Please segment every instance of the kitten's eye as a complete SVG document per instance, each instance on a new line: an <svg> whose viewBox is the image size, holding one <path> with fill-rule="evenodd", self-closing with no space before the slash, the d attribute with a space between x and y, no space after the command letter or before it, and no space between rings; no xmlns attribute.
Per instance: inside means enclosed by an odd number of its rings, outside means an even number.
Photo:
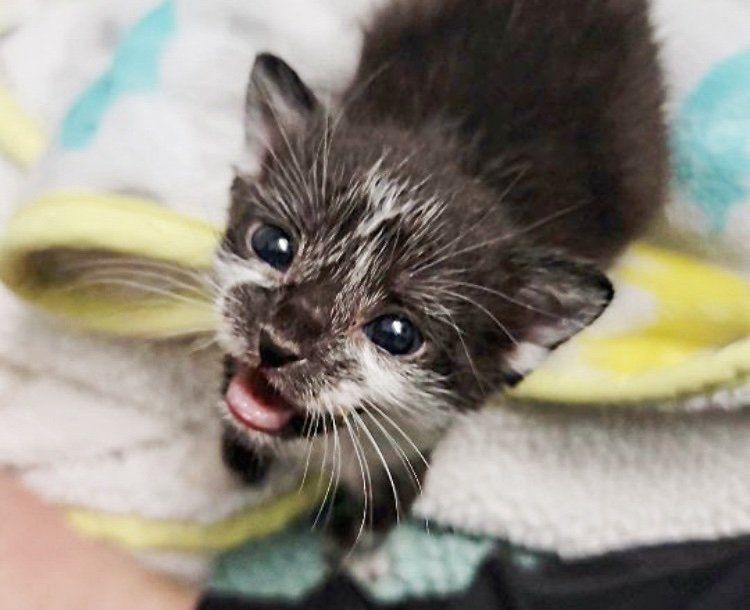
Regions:
<svg viewBox="0 0 750 610"><path fill-rule="evenodd" d="M252 247L258 257L277 270L284 271L289 268L294 257L294 249L292 239L284 230L272 225L261 225L253 234L251 240Z"/></svg>
<svg viewBox="0 0 750 610"><path fill-rule="evenodd" d="M372 321L364 327L364 332L372 342L394 355L400 356L414 353L422 346L423 339L419 331L408 318L397 315L385 315Z"/></svg>

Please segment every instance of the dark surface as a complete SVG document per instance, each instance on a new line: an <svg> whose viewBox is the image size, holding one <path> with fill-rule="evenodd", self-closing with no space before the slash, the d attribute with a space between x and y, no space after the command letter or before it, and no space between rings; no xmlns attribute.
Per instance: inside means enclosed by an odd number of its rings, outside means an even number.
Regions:
<svg viewBox="0 0 750 610"><path fill-rule="evenodd" d="M328 581L322 588L299 603L245 601L209 594L199 606L199 610L363 610L374 608L393 610L744 610L750 608L750 537L713 543L690 543L629 551L584 561L565 563L551 557L523 555L536 558L533 562L518 561L505 547L499 546L478 572L473 584L463 593L444 599L407 600L395 605L381 605L369 599L346 577L338 576Z"/></svg>
<svg viewBox="0 0 750 610"><path fill-rule="evenodd" d="M271 457L265 456L260 452L246 445L235 430L228 428L223 433L221 450L223 462L234 475L243 482L249 485L257 485L264 481L269 471L273 461Z"/></svg>

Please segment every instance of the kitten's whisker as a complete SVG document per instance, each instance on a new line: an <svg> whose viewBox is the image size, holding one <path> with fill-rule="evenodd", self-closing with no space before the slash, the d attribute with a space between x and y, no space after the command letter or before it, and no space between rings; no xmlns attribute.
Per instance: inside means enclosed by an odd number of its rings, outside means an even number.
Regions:
<svg viewBox="0 0 750 610"><path fill-rule="evenodd" d="M468 235L482 225L492 213L497 213L496 208L491 206L480 216L480 218L469 227L459 233L459 235L434 253L433 256L439 256L444 252L452 248L459 243ZM530 169L530 164L527 164L517 177L499 196L498 200L502 201L510 192L523 178Z"/></svg>
<svg viewBox="0 0 750 610"><path fill-rule="evenodd" d="M401 509L399 497L395 482L386 459L381 449L366 424L364 420L356 411L352 411L352 415L358 425L366 435L374 449L382 464L390 484L393 496L396 513L397 524L400 524L401 518Z"/></svg>
<svg viewBox="0 0 750 610"><path fill-rule="evenodd" d="M357 445L361 454L367 480L368 500L368 505L367 516L370 527L372 527L374 511L374 486L370 468L369 460L367 458L367 453L360 437L360 429L357 420L353 418L351 420L347 419L345 420L350 423L355 436Z"/></svg>
<svg viewBox="0 0 750 610"><path fill-rule="evenodd" d="M331 144L332 138L330 120L330 116L326 115L325 121L326 121L323 140L324 144L322 159L323 161L322 173L323 171L323 186L322 193L324 201L328 199L327 189L329 168Z"/></svg>
<svg viewBox="0 0 750 610"><path fill-rule="evenodd" d="M471 298L449 290L443 290L444 293L463 301L476 307L482 311L495 322L498 327L508 338L514 345L518 345L519 341L515 338L506 326L504 325L485 307Z"/></svg>
<svg viewBox="0 0 750 610"><path fill-rule="evenodd" d="M307 190L304 186L301 186L300 180L291 174L291 168L288 168L286 163L282 161L276 152L274 146L266 138L261 138L265 152L270 155L275 162L281 173L274 172L274 177L278 179L281 186L286 193L287 199L278 194L277 201L280 205L279 208L284 214L289 222L294 226L299 229L296 215L292 210L290 202L299 200L301 193L300 189ZM261 188L261 194L265 193L267 197L271 193ZM268 210L274 211L273 207ZM263 203L262 199L259 203Z"/></svg>
<svg viewBox="0 0 750 610"><path fill-rule="evenodd" d="M439 259L432 261L425 265L420 267L414 271L415 274L423 272L439 264L446 262L451 259L508 240L513 239L542 227L586 205L583 201L582 203L564 208L519 230L506 234L501 235L453 252Z"/></svg>
<svg viewBox="0 0 750 610"><path fill-rule="evenodd" d="M347 112L355 102L359 100L369 87L394 63L395 59L389 59L384 61L376 68L372 72L368 77L360 81L356 88L350 92L346 100L336 112L333 122L331 137L331 141Z"/></svg>
<svg viewBox="0 0 750 610"><path fill-rule="evenodd" d="M457 287L461 286L482 291L495 295L512 304L516 305L544 316L562 321L573 323L582 330L587 326L572 318L556 314L547 310L541 309L529 304L513 298L501 291L469 282L451 282L452 286Z"/></svg>
<svg viewBox="0 0 750 610"><path fill-rule="evenodd" d="M197 346L193 346L189 351L188 354L193 355L199 352L203 351L219 344L216 336L212 335L205 339Z"/></svg>
<svg viewBox="0 0 750 610"><path fill-rule="evenodd" d="M402 464L406 468L410 475L412 480L415 484L420 495L422 491L421 483L415 469L414 468L405 451L392 435L369 410L365 405L364 412L373 422L379 429L396 452L400 459Z"/></svg>
<svg viewBox="0 0 750 610"><path fill-rule="evenodd" d="M87 272L105 271L110 269L121 270L135 274L139 273L195 289L204 287L204 280L195 273L182 273L173 267L147 264L139 264L132 261L122 259L118 260L105 260L70 262L60 264L55 268L59 274L66 274L73 275L78 274L83 275Z"/></svg>
<svg viewBox="0 0 750 610"><path fill-rule="evenodd" d="M314 439L312 436L313 424L317 429L319 415L317 413L312 417L309 411L305 415L305 420L302 433L304 438L309 444L306 456L304 470L300 485L298 490L298 494L303 489L307 479L311 456L314 444Z"/></svg>
<svg viewBox="0 0 750 610"><path fill-rule="evenodd" d="M87 267L92 271L80 275L80 279L85 280L90 278L95 279L107 278L108 276L117 277L132 277L133 279L152 280L163 283L163 287L174 287L183 290L182 294L190 294L207 299L210 297L209 293L205 290L203 285L190 284L178 279L158 272L140 269L134 269L128 266L105 265ZM85 269L75 269L78 271Z"/></svg>
<svg viewBox="0 0 750 610"><path fill-rule="evenodd" d="M183 291L178 289L183 288L178 285L174 285L175 290L168 290L174 286L165 281L161 284L153 283L145 283L155 279L162 282L161 276L141 272L133 273L127 270L100 270L91 272L81 276L68 284L71 286L78 286L87 282L95 282L113 280L118 280L137 282L143 280L138 284L145 289L147 287L156 290L161 290L173 295L177 295L194 300L198 302L207 304L211 302L208 294L204 292L190 291Z"/></svg>
<svg viewBox="0 0 750 610"><path fill-rule="evenodd" d="M445 313L449 320L443 322L454 330L462 346L462 348L466 356L473 374L481 391L485 391L484 385L482 382L480 375L463 336L463 333L455 322L455 320L449 310L445 307Z"/></svg>
<svg viewBox="0 0 750 610"><path fill-rule="evenodd" d="M322 486L322 476L325 471L325 466L328 461L329 449L329 436L327 426L325 413L319 414L320 424L316 425L316 434L318 430L317 426L321 425L323 429L322 436L325 441L323 455L321 459L320 474L320 483ZM323 502L324 503L327 498L328 490L326 490L326 495Z"/></svg>
<svg viewBox="0 0 750 610"><path fill-rule="evenodd" d="M534 222L529 225L503 237L503 240L514 239L522 235L526 234L542 227L581 208L586 206L589 202L583 201L582 202L569 206L549 215L546 217Z"/></svg>
<svg viewBox="0 0 750 610"><path fill-rule="evenodd" d="M338 427L332 424L332 426L334 437L334 449L336 453L335 457L336 475L336 479L331 493L335 494L340 485L342 470L343 459L342 452L342 442L339 437ZM334 504L333 496L326 516L326 523L330 518Z"/></svg>
<svg viewBox="0 0 750 610"><path fill-rule="evenodd" d="M316 527L327 504L329 496L333 488L333 484L337 461L336 460L336 451L338 447L338 436L334 434L334 453L331 466L331 470L324 496L321 502L313 523L313 527ZM321 471L324 471L324 465L327 461L328 447L328 434L325 416L323 417L323 428L326 439L325 455L321 463ZM335 423L333 423L334 428L335 430ZM333 502L333 497L331 501Z"/></svg>
<svg viewBox="0 0 750 610"><path fill-rule="evenodd" d="M130 268L144 268L154 270L163 270L168 273L180 276L186 276L192 280L199 282L203 281L206 270L189 267L168 261L162 260L113 255L97 255L94 257L75 261L61 261L59 266L64 270L81 270L114 264Z"/></svg>
<svg viewBox="0 0 750 610"><path fill-rule="evenodd" d="M187 303L210 309L211 305L210 301L205 301L192 298L186 296L178 293L173 293L150 285L140 284L125 278L103 278L99 279L82 280L57 289L58 292L68 292L88 287L112 287L129 288L133 290L164 297L169 299Z"/></svg>
<svg viewBox="0 0 750 610"><path fill-rule="evenodd" d="M375 410L377 414L393 427L406 441L416 453L429 471L430 465L428 461L408 434L402 429L400 425L393 420L388 414L374 403L370 403L369 407Z"/></svg>
<svg viewBox="0 0 750 610"><path fill-rule="evenodd" d="M360 455L359 443L355 436L351 425L348 419L344 418L344 423L352 443L356 458L360 468L362 484L363 484L363 500L364 504L363 509L362 519L353 547L350 551L350 554L357 545L363 533L367 518L369 503L369 490L368 485L369 477L366 477L364 464L362 455Z"/></svg>
<svg viewBox="0 0 750 610"><path fill-rule="evenodd" d="M269 108L279 132L281 135L292 161L292 167L296 172L299 186L305 190L306 194L311 195L309 187L306 183L303 169L286 128L278 113L276 108L273 104L269 104ZM267 150L272 151L274 146L267 146Z"/></svg>

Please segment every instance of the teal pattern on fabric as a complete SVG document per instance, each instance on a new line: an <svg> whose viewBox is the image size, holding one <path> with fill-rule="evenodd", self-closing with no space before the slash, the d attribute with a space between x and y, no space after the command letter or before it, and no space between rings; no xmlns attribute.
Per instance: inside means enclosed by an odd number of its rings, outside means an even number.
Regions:
<svg viewBox="0 0 750 610"><path fill-rule="evenodd" d="M390 534L383 547L376 552L381 554L387 566L385 573L370 581L356 578L360 585L375 599L384 603L398 602L416 598L442 597L465 590L474 580L479 568L494 546L493 539L478 538L433 528L428 531L422 523L410 522L402 524Z"/></svg>
<svg viewBox="0 0 750 610"><path fill-rule="evenodd" d="M391 532L383 543L375 548L358 550L346 563L346 570L363 592L376 601L386 604L454 595L470 587L483 563L498 546L497 540L473 536L438 527L427 528L423 521L410 520L401 524ZM210 589L218 593L261 602L299 603L333 575L327 555L325 533L311 529L310 522L302 521L289 529L262 539L253 541L219 556L215 563ZM544 563L543 556L508 546L505 552L525 569L533 571Z"/></svg>
<svg viewBox="0 0 750 610"><path fill-rule="evenodd" d="M750 50L724 61L712 70L685 102L675 124L672 139L677 187L706 213L715 231L721 231L725 228L731 206L750 200Z"/></svg>
<svg viewBox="0 0 750 610"><path fill-rule="evenodd" d="M219 593L263 600L299 600L323 582L328 573L328 566L324 555L322 534L312 531L309 524L303 523L279 534L248 543L219 557L215 566L211 588Z"/></svg>
<svg viewBox="0 0 750 610"><path fill-rule="evenodd" d="M148 91L157 87L159 83L160 61L167 42L176 29L175 9L173 0L166 0L146 15L127 32L117 46L110 69L86 89L70 109L63 122L60 140L63 147L69 150L83 149L94 138L107 111L118 98L127 93Z"/></svg>

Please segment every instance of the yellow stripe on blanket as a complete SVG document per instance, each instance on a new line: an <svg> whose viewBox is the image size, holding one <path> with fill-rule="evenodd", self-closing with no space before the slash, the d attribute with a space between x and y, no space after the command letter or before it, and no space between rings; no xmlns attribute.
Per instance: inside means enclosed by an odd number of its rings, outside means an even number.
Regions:
<svg viewBox="0 0 750 610"><path fill-rule="evenodd" d="M527 379L511 394L517 398L537 402L593 405L618 403L623 404L683 403L693 397L711 396L723 391L730 393L750 381L750 284L743 278L689 257L643 244L631 249L614 271L620 302L597 323L559 350L548 363ZM731 406L731 396L727 393L721 406Z"/></svg>
<svg viewBox="0 0 750 610"><path fill-rule="evenodd" d="M121 336L159 338L210 331L217 325L210 297L196 285L167 295L156 285L140 289L127 273L139 278L163 272L173 274L175 285L185 284L209 268L219 237L219 231L206 223L177 214L146 200L131 197L85 193L61 193L45 197L21 209L11 220L0 246L0 279L17 294L42 310L70 319L85 329ZM82 275L73 272L88 268L96 274ZM103 276L109 271L115 280L107 282ZM131 270L134 263L142 268Z"/></svg>
<svg viewBox="0 0 750 610"><path fill-rule="evenodd" d="M672 403L685 406L693 397L713 397L724 391L724 406L731 406L732 392L750 381L750 284L745 279L691 257L644 244L633 246L613 272L618 297L600 321L558 350L545 365L510 393L519 400L544 403L581 405ZM132 294L77 281L61 261L77 257L96 266L102 260L114 260L128 266L134 259L148 265L160 265L192 275L210 268L220 230L203 222L188 218L148 201L120 196L65 192L47 197L23 208L12 221L0 246L0 278L15 292L38 307L71 320L84 329L124 336L156 338L212 331L217 323L208 293L189 292L170 299L147 292Z"/></svg>
<svg viewBox="0 0 750 610"><path fill-rule="evenodd" d="M292 492L264 505L249 508L223 521L209 524L150 520L138 516L116 515L83 509L70 509L67 514L68 520L72 527L85 536L102 540L134 550L147 550L195 553L209 553L227 550L238 546L247 541L260 538L281 530L317 505L322 487L317 479L312 478L297 492Z"/></svg>
<svg viewBox="0 0 750 610"><path fill-rule="evenodd" d="M41 154L45 144L45 138L41 129L35 121L30 117L26 113L13 98L8 90L0 85L0 150L21 167L29 167Z"/></svg>

